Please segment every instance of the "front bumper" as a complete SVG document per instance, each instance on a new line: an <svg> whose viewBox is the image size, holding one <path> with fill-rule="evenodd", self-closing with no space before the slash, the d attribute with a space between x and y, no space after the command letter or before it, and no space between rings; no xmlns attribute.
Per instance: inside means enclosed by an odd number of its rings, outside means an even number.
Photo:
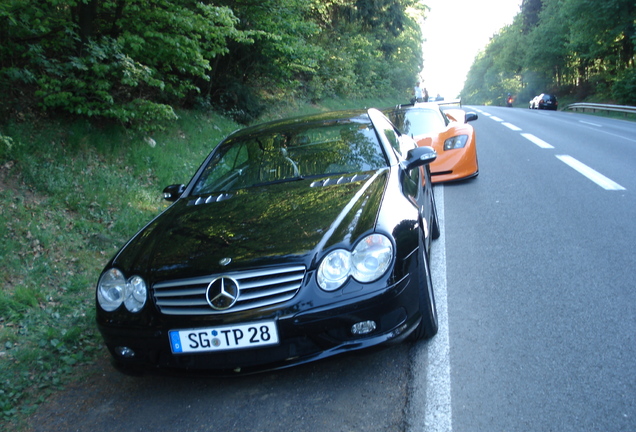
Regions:
<svg viewBox="0 0 636 432"><path fill-rule="evenodd" d="M153 328L141 328L119 327L98 323L98 327L113 358L114 365L123 372L133 374L148 373L176 373L183 372L210 375L235 375L284 368L324 358L345 352L367 348L385 343L402 341L416 328L421 319L418 298L419 285L417 280L407 276L400 281L383 289L318 307L310 307L276 319L280 343L274 346L192 354L173 354L170 347L168 332L180 327L172 324ZM351 333L351 326L362 321L375 321L376 329L370 333L356 336ZM121 347L125 347L135 355L121 356ZM254 321L259 319L253 315L247 320ZM260 319L271 319L271 314ZM185 326L192 326L189 321ZM418 273L411 271L411 275Z"/></svg>
<svg viewBox="0 0 636 432"><path fill-rule="evenodd" d="M438 154L438 159L431 166L431 179L432 183L441 183L467 179L475 177L479 174L478 157L477 159L476 147L472 141L463 149L458 149L446 151L442 150Z"/></svg>

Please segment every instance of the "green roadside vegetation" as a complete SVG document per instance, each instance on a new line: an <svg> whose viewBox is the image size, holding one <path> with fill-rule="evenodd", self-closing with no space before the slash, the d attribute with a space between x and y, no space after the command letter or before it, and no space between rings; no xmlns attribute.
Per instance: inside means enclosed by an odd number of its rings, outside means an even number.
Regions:
<svg viewBox="0 0 636 432"><path fill-rule="evenodd" d="M167 205L160 197L164 185L187 182L217 142L236 128L270 119L344 108L381 107L407 102L422 66L421 26L428 8L419 0L260 0L255 2L170 0L1 0L0 13L0 261L0 424L15 428L49 395L80 376L100 356L106 356L94 324L94 286L102 267L124 242Z"/></svg>
<svg viewBox="0 0 636 432"><path fill-rule="evenodd" d="M175 183L187 183L204 158L223 137L242 126L227 117L212 112L181 111L172 127L150 136L111 125L99 127L81 119L71 121L36 118L13 122L0 129L0 240L1 280L0 301L0 421L12 428L19 428L23 421L47 397L89 372L97 357L108 357L94 323L94 288L101 269L127 239L169 204L160 198L164 186ZM405 102L400 96L393 99L347 100L330 99L321 104L300 104L268 113L264 120L346 108L386 107Z"/></svg>
<svg viewBox="0 0 636 432"><path fill-rule="evenodd" d="M636 3L632 0L583 1L579 0L524 0L513 22L493 35L488 45L475 58L461 93L462 99L466 104L505 105L506 94L511 93L519 104L525 104L535 96L542 93L556 94L562 110L567 105L566 101L616 104L623 105L636 105Z"/></svg>

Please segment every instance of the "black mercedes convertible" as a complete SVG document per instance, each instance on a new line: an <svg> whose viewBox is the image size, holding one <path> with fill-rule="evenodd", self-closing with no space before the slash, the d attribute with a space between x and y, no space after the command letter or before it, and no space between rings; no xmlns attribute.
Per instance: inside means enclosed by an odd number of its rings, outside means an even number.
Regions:
<svg viewBox="0 0 636 432"><path fill-rule="evenodd" d="M132 238L108 263L98 281L96 292L96 322L117 368L128 373L183 371L229 375L282 368L380 344L432 337L438 330L429 259L431 240L440 235L428 164L437 157L431 147L418 147L410 137L402 134L378 109L363 111L334 112L270 122L234 132L214 148L189 183L167 186L163 197L173 203Z"/></svg>

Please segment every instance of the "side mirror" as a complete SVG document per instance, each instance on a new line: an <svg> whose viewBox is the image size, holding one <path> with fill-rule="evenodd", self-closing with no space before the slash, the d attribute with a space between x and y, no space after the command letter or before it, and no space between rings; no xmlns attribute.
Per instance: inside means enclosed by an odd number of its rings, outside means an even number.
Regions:
<svg viewBox="0 0 636 432"><path fill-rule="evenodd" d="M474 112L467 112L465 118L465 123L476 120L478 119L478 115Z"/></svg>
<svg viewBox="0 0 636 432"><path fill-rule="evenodd" d="M413 149L408 152L406 160L402 162L402 166L404 170L409 171L417 167L429 164L435 160L437 156L437 154L433 148L429 146L425 146L419 147Z"/></svg>
<svg viewBox="0 0 636 432"><path fill-rule="evenodd" d="M163 191L163 198L168 201L176 201L182 195L185 190L185 185L181 184L175 184L166 187Z"/></svg>

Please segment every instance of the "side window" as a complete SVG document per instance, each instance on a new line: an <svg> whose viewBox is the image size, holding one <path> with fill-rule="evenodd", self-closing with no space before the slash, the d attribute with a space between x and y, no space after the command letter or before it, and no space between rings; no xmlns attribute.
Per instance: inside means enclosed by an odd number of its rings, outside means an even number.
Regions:
<svg viewBox="0 0 636 432"><path fill-rule="evenodd" d="M228 190L240 175L242 175L242 167L246 167L249 157L248 150L246 144L240 144L229 147L223 154L223 150L219 151L206 167L204 172L192 191L195 195L209 193L215 191L219 191Z"/></svg>
<svg viewBox="0 0 636 432"><path fill-rule="evenodd" d="M248 158L248 153L245 145L235 145L230 148L220 159L215 170L214 175L209 179L213 182L228 175L247 162Z"/></svg>
<svg viewBox="0 0 636 432"><path fill-rule="evenodd" d="M425 173L424 171L425 167L420 167L410 170L404 178L402 183L404 191L407 195L417 199L418 191L420 188L420 183L425 184ZM413 139L407 135L401 135L400 140L402 154L406 157L409 150L417 147L417 145Z"/></svg>
<svg viewBox="0 0 636 432"><path fill-rule="evenodd" d="M378 121L378 125L381 131L380 133L384 136L396 153L402 157L406 156L402 151L400 140L400 137L391 124L384 119Z"/></svg>
<svg viewBox="0 0 636 432"><path fill-rule="evenodd" d="M383 126L382 132L387 139L390 144L395 151L401 158L405 158L409 150L414 148L418 145L407 135L400 135L390 123L385 123L381 126Z"/></svg>
<svg viewBox="0 0 636 432"><path fill-rule="evenodd" d="M400 144L399 136L397 135L395 131L390 125L386 125L386 126L383 130L383 132L390 144L398 153L399 154L403 156Z"/></svg>

